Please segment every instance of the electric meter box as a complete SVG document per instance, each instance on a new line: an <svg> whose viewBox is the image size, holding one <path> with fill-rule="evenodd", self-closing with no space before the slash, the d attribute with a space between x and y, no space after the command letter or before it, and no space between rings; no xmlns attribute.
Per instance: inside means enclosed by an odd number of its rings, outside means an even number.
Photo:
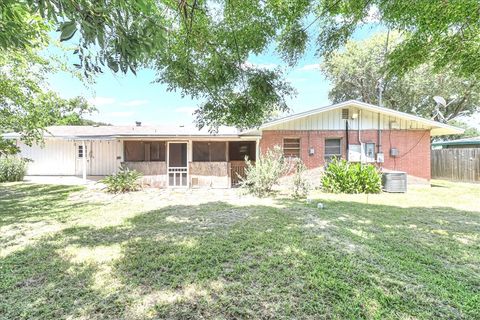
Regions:
<svg viewBox="0 0 480 320"><path fill-rule="evenodd" d="M390 155L393 157L397 157L399 154L399 152L397 148L391 148L390 151Z"/></svg>

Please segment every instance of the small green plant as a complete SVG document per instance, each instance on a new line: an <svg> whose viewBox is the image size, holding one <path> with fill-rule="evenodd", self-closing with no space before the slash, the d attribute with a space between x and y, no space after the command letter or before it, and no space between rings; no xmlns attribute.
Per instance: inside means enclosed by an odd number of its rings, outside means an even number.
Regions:
<svg viewBox="0 0 480 320"><path fill-rule="evenodd" d="M29 160L28 159L16 157L16 156L9 155L7 156L0 156L0 182L7 182L22 181L27 172L27 168Z"/></svg>
<svg viewBox="0 0 480 320"><path fill-rule="evenodd" d="M322 187L324 191L334 193L381 193L381 175L375 166L370 164L350 163L343 159L333 159L326 167L321 179Z"/></svg>
<svg viewBox="0 0 480 320"><path fill-rule="evenodd" d="M292 159L292 164L294 172L293 177L293 185L292 196L297 199L307 197L310 187L309 183L305 177L304 174L306 170L306 167L302 160L298 158Z"/></svg>
<svg viewBox="0 0 480 320"><path fill-rule="evenodd" d="M288 168L285 161L281 148L276 145L274 148L269 150L253 164L250 160L246 160L245 178L241 178L240 185L246 192L258 196L265 196L271 193L273 188L278 182L281 176L286 173Z"/></svg>
<svg viewBox="0 0 480 320"><path fill-rule="evenodd" d="M100 181L105 184L108 192L113 193L123 193L132 191L136 191L140 188L139 179L143 175L135 170L131 170L125 167L120 167L119 172L113 175L108 176Z"/></svg>

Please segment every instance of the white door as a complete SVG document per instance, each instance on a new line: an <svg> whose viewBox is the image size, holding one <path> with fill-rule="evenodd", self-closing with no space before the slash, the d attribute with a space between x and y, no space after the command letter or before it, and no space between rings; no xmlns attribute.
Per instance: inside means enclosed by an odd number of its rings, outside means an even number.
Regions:
<svg viewBox="0 0 480 320"><path fill-rule="evenodd" d="M167 170L168 174L168 186L173 187L188 187L188 161L187 150L188 150L186 142L172 142L168 144L168 166Z"/></svg>
<svg viewBox="0 0 480 320"><path fill-rule="evenodd" d="M75 173L78 177L83 175L84 158L85 156L86 164L86 175L90 175L91 158L92 150L92 145L90 141L85 141L84 145L81 141L76 141L75 144L75 148L74 152L76 161L75 169Z"/></svg>

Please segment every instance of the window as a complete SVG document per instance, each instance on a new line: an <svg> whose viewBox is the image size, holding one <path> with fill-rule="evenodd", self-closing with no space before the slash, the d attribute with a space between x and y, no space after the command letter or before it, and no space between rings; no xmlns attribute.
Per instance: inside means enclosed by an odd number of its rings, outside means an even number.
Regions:
<svg viewBox="0 0 480 320"><path fill-rule="evenodd" d="M298 138L287 138L283 140L283 153L285 157L294 157L299 158L300 156L300 139Z"/></svg>
<svg viewBox="0 0 480 320"><path fill-rule="evenodd" d="M341 139L337 138L335 139L327 139L325 140L325 144L324 155L325 161L330 161L335 157L340 158L342 154L341 151Z"/></svg>
<svg viewBox="0 0 480 320"><path fill-rule="evenodd" d="M375 157L375 143L366 143L365 146L365 154L367 161L374 161Z"/></svg>
<svg viewBox="0 0 480 320"><path fill-rule="evenodd" d="M124 157L125 161L135 162L152 161L165 161L165 154L166 146L164 141L150 141L146 142L142 141L124 141Z"/></svg>
<svg viewBox="0 0 480 320"><path fill-rule="evenodd" d="M85 145L85 149L84 151L83 145L79 145L78 148L78 154L77 152L78 158L83 158L87 153L87 148Z"/></svg>
<svg viewBox="0 0 480 320"><path fill-rule="evenodd" d="M226 161L226 142L193 142L193 162L215 162Z"/></svg>

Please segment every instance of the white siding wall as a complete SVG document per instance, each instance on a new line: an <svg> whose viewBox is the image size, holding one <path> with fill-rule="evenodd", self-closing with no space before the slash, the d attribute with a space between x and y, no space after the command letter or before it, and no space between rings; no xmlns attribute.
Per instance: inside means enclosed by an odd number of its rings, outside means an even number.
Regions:
<svg viewBox="0 0 480 320"><path fill-rule="evenodd" d="M87 144L90 146L89 158L90 160L90 170L89 175L110 175L116 172L122 161L122 142L114 140L108 141L100 141L96 140L98 141L93 141ZM117 159L118 156L121 159Z"/></svg>
<svg viewBox="0 0 480 320"><path fill-rule="evenodd" d="M28 175L75 175L75 167L76 151L73 141L57 140L46 140L44 146L36 145L30 147L22 143L18 144L21 151L21 156L33 160L28 166Z"/></svg>
<svg viewBox="0 0 480 320"><path fill-rule="evenodd" d="M345 120L342 119L342 108L332 110L290 121L266 128L268 130L341 130L345 129ZM380 128L378 128L378 119L379 113L366 110L361 110L361 128L365 130L378 129L386 130L390 128L390 122L397 122L399 126L399 129L431 129L431 127L421 124L416 121L400 119L401 118L380 114ZM359 119L354 120L350 119L349 124L351 130L358 130ZM350 117L355 112L359 112L359 108L350 107L349 110Z"/></svg>
<svg viewBox="0 0 480 320"><path fill-rule="evenodd" d="M82 141L46 139L43 146L37 145L29 147L22 143L18 144L21 150L20 156L34 160L29 164L28 171L28 175L82 175L83 164L83 160L78 157L78 146L82 145ZM85 142L87 149L87 175L109 175L116 172L122 161L122 143L119 141L104 141L94 140Z"/></svg>

